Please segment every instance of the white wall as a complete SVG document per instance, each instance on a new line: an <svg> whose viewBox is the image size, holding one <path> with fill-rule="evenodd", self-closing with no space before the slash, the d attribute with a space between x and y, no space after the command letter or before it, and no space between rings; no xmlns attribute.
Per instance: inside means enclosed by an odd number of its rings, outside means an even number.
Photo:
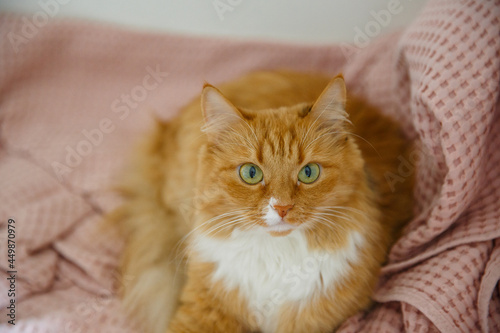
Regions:
<svg viewBox="0 0 500 333"><path fill-rule="evenodd" d="M265 39L306 43L354 42L354 38L362 32L372 34L371 39L382 33L407 24L413 19L427 0L311 0L142 0L0 0L0 11L23 12L30 20L37 12L47 12L57 18L75 17L122 24L131 28L189 34L220 36L229 36L237 38ZM381 14L378 21L373 13Z"/></svg>

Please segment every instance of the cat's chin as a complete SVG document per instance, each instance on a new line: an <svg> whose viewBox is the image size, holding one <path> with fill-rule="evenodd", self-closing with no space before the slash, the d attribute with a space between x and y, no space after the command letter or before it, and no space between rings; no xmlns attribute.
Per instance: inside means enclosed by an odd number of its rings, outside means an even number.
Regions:
<svg viewBox="0 0 500 333"><path fill-rule="evenodd" d="M284 231L269 231L269 234L273 237L283 237L288 235L294 230L292 229Z"/></svg>
<svg viewBox="0 0 500 333"><path fill-rule="evenodd" d="M276 237L285 236L291 233L296 227L282 220L279 223L265 227L266 230L271 236Z"/></svg>

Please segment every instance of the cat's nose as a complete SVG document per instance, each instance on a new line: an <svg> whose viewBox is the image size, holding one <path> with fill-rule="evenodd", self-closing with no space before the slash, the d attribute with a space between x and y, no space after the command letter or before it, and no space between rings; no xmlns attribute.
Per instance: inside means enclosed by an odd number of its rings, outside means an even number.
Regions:
<svg viewBox="0 0 500 333"><path fill-rule="evenodd" d="M285 217L288 212L292 207L293 209L293 205L273 205L273 207L278 213L281 218Z"/></svg>

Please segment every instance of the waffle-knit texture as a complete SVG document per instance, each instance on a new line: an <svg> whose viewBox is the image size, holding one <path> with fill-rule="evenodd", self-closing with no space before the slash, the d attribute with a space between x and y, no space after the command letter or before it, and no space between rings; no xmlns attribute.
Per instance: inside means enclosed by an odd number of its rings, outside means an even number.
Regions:
<svg viewBox="0 0 500 333"><path fill-rule="evenodd" d="M305 46L140 33L82 22L66 22L53 19L39 28L26 27L28 16L0 15L0 297L0 331L7 327L14 332L139 332L121 309L115 292L117 285L115 270L123 241L112 231L96 228L103 216L120 202L109 188L126 160L132 144L151 123L151 113L167 119L198 93L204 81L215 84L232 79L252 70L284 68L327 73L332 76L343 71L349 91L362 96L399 121L409 136L420 142L415 149L415 158L402 164L400 177L416 173L416 215L392 250L375 294L376 305L369 311L352 317L341 328L339 332L500 332L500 240L500 106L499 102L500 62L500 1L430 1L414 22L402 31L377 38L363 49L343 46ZM9 217L16 221L17 321L15 326L6 325L7 288L6 224ZM70 168L61 172L61 164Z"/></svg>

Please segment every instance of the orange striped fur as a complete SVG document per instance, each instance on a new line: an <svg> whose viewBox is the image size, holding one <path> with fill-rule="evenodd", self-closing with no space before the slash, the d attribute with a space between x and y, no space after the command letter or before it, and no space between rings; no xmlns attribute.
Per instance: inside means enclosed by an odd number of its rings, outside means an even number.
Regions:
<svg viewBox="0 0 500 333"><path fill-rule="evenodd" d="M411 216L413 178L390 184L384 176L388 173L398 174L399 158L408 158L411 146L395 123L361 100L346 95L343 78L339 76L330 81L325 76L287 72L258 72L215 88L206 84L201 95L170 122L160 122L135 155L134 162L121 187L126 200L115 216L127 240L122 263L124 304L144 325L144 329L151 332L331 332L348 317L368 307L380 268L400 229ZM238 171L243 163L253 163L263 171L263 181L251 186L241 179ZM284 231L266 231L271 217L275 215L272 203L289 208L282 222L291 228ZM316 163L321 166L319 178L311 184L299 182L296 175L308 163ZM270 290L269 296L258 296L261 290ZM299 260L298 270L290 266L294 260ZM254 274L260 285L254 286Z"/></svg>

